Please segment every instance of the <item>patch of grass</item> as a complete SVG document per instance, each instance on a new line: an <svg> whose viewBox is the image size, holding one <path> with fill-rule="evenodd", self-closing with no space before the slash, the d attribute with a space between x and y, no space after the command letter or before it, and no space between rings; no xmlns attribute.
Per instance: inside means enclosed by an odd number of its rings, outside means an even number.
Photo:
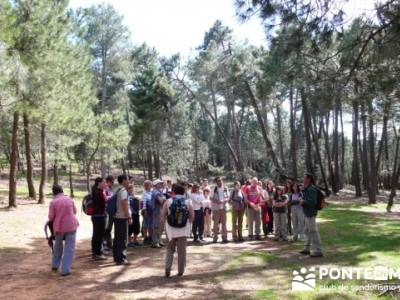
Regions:
<svg viewBox="0 0 400 300"><path fill-rule="evenodd" d="M278 299L278 298L274 291L269 289L267 290L260 290L255 293L255 295L257 298L264 299L268 299L272 300L274 299Z"/></svg>
<svg viewBox="0 0 400 300"><path fill-rule="evenodd" d="M321 211L320 218L322 221L329 220L320 226L320 232L323 244L328 250L333 248L335 253L328 258L329 261L336 264L343 264L353 266L372 266L386 262L390 263L391 267L400 267L400 258L398 254L399 249L398 242L400 238L400 221L392 219L386 218L382 215L376 216L370 212L384 211L384 206L376 205L374 209L370 207L361 207L357 205L331 205L328 209Z"/></svg>

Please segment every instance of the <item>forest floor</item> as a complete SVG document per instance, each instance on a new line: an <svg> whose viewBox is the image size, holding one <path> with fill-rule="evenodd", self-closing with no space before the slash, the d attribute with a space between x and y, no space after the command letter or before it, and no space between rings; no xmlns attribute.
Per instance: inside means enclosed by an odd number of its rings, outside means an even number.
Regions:
<svg viewBox="0 0 400 300"><path fill-rule="evenodd" d="M373 205L366 205L366 199L353 199L351 190L347 190L330 199L328 207L321 211L318 220L325 256L317 259L302 256L297 252L303 248L300 242L274 242L271 237L262 241L222 244L212 244L211 240L201 245L188 244L187 268L183 277L176 277L176 261L171 278L164 278L164 260L165 250L142 247L129 250L128 255L131 265L127 266L114 266L111 258L102 263L91 261L90 247L91 225L90 218L79 211L78 216L81 225L78 230L76 255L71 275L65 278L50 270L51 251L46 242L43 229L47 216L48 204L38 205L26 199L19 199L17 209L6 209L7 190L6 181L0 181L0 299L7 299L373 299L378 298L378 292L355 292L350 290L353 286L367 282L354 280L350 281L318 279L316 290L312 292L291 292L292 271L304 267L319 266L336 266L371 267L380 264L393 268L400 268L400 212L397 202L393 213L386 213L384 202ZM400 293L384 295L378 299L400 298ZM76 202L79 208L83 192L79 192ZM21 186L17 192L21 196L27 191ZM328 285L337 289L323 290L322 285ZM342 283L346 289L339 289Z"/></svg>

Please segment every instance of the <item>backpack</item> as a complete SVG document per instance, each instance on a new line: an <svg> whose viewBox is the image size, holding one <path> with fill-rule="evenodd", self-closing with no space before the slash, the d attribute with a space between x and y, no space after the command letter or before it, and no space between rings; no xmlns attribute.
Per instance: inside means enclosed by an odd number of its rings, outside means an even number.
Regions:
<svg viewBox="0 0 400 300"><path fill-rule="evenodd" d="M82 201L82 210L85 214L90 216L93 215L94 211L94 203L93 198L91 193L85 196Z"/></svg>
<svg viewBox="0 0 400 300"><path fill-rule="evenodd" d="M106 211L109 216L113 216L116 214L117 210L117 203L118 195L121 190L121 188L119 188L115 194L108 199L106 207Z"/></svg>
<svg viewBox="0 0 400 300"><path fill-rule="evenodd" d="M326 194L319 188L315 186L317 193L317 210L321 210L325 207L326 203L325 198L326 200Z"/></svg>
<svg viewBox="0 0 400 300"><path fill-rule="evenodd" d="M169 213L168 211L167 221L170 226L173 227L181 228L186 226L189 216L189 210L187 205L186 204L186 199L184 198L173 198L172 201L171 205L169 207Z"/></svg>

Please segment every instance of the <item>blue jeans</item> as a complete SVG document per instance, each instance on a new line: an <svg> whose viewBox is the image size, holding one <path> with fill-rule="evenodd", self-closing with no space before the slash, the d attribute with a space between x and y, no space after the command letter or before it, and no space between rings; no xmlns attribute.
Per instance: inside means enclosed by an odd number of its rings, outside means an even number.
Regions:
<svg viewBox="0 0 400 300"><path fill-rule="evenodd" d="M70 273L71 267L73 261L75 249L76 231L72 232L56 234L55 237L54 251L52 259L52 268L59 268L62 261L62 267L61 271L63 275L64 274ZM65 239L65 246L63 242L64 237Z"/></svg>

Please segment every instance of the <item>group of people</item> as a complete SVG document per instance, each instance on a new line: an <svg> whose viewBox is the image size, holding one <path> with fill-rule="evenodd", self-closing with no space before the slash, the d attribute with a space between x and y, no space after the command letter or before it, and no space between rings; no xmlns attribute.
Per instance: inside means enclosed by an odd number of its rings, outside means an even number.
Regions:
<svg viewBox="0 0 400 300"><path fill-rule="evenodd" d="M313 257L323 257L320 238L316 225L317 207L317 192L312 175L305 174L302 188L299 183L288 180L284 186L277 186L271 181L262 182L255 178L250 179L243 184L236 181L230 191L220 176L215 178L215 185L210 186L208 179L204 179L201 184L181 183L174 183L170 180L164 181L158 179L153 182L149 180L144 181L141 198L135 196L132 177L125 175L117 176L118 187L114 189L114 178L110 176L106 178L96 178L91 193L94 209L91 217L93 228L91 245L93 260L107 260L107 254L112 250L114 262L118 265L128 264L126 247L139 247L146 245L156 248L165 247L161 236L165 230L167 240L165 266L165 276L170 277L174 253L178 252L178 275L183 275L186 262L186 247L188 238L192 238L194 243L202 243L208 238L213 238L209 242L217 243L221 237L222 243L228 243L227 215L230 209L232 217L232 242L244 242L243 229L245 224L248 230L248 240L261 240L271 235L275 241L288 241L291 232L293 241L304 241L304 249L299 253ZM61 186L53 186L54 199L50 205L49 220L54 222L56 237L52 265L53 270L58 270L62 261L62 275L69 275L71 266L75 242L75 232L79 225L75 217L76 209L72 200L63 194ZM114 215L107 214L107 203L112 197L116 197L116 211ZM184 209L185 213L182 224L178 225L170 220ZM143 243L139 242L140 233L143 237ZM114 226L114 239L110 237ZM248 221L244 224L244 215ZM65 241L63 258L63 240Z"/></svg>

